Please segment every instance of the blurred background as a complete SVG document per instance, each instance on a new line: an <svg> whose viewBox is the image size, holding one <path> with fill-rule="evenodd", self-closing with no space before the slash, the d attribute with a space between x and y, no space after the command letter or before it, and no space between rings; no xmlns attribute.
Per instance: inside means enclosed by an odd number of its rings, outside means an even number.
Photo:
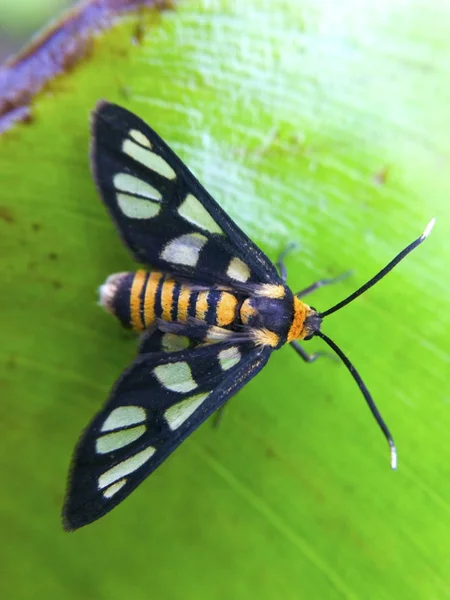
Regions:
<svg viewBox="0 0 450 600"><path fill-rule="evenodd" d="M38 30L49 21L61 14L62 10L68 6L75 3L69 0L0 0L0 63L11 54L19 50L29 39Z"/></svg>

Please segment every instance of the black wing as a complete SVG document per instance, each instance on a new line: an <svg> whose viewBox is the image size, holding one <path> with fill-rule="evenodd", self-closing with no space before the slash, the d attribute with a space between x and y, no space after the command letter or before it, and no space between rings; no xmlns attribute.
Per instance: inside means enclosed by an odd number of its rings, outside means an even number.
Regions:
<svg viewBox="0 0 450 600"><path fill-rule="evenodd" d="M73 530L90 523L107 513L125 498L176 449L181 442L209 416L253 377L266 363L271 353L270 349L249 344L218 343L169 353L159 352L139 355L115 385L109 399L87 428L75 449L63 513L65 530Z"/></svg>
<svg viewBox="0 0 450 600"><path fill-rule="evenodd" d="M200 281L236 286L240 283L281 283L276 268L266 256L227 215L176 155L153 130L134 114L119 106L102 101L93 113L92 124L92 148L91 152L93 175L100 193L114 220L125 242L137 260L177 275Z"/></svg>

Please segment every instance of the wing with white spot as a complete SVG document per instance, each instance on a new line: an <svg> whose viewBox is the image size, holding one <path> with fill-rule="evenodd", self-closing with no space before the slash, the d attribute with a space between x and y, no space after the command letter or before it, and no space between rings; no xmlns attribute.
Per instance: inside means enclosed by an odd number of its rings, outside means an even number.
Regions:
<svg viewBox="0 0 450 600"><path fill-rule="evenodd" d="M235 286L244 283L280 282L276 268L268 258L234 223L176 155L153 130L134 114L119 106L101 101L93 113L91 158L93 174L99 191L125 242L137 260L175 274L210 283L221 283Z"/></svg>
<svg viewBox="0 0 450 600"><path fill-rule="evenodd" d="M150 330L146 330L142 335L139 344L139 354L147 354L157 352L171 353L192 348L201 343L201 340L194 340L184 335L177 334L168 332L164 332L158 329L154 329Z"/></svg>
<svg viewBox="0 0 450 600"><path fill-rule="evenodd" d="M139 355L115 385L109 399L84 432L75 450L63 513L63 522L66 530L73 530L90 523L107 513L124 499L178 447L180 443L210 415L252 378L266 363L271 353L269 348L243 344L218 343L169 353L159 352Z"/></svg>

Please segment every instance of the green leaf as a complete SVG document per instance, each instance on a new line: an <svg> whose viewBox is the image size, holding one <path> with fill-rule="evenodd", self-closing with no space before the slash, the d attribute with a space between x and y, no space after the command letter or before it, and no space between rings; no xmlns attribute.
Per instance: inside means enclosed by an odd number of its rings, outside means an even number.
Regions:
<svg viewBox="0 0 450 600"><path fill-rule="evenodd" d="M442 2L333 2L192 0L179 3L172 11L131 14L91 43L88 56L33 96L29 123L12 126L0 139L0 256L4 281L0 304L2 341L0 422L2 478L0 505L2 598L201 599L435 599L449 596L449 463L449 240L450 6ZM218 431L205 424L125 502L102 520L70 536L62 532L59 518L69 460L79 434L107 396L109 388L134 355L136 342L96 305L96 289L111 272L135 268L97 196L88 168L89 112L101 96L135 111L162 135L236 221L274 260L289 240L299 242L300 250L288 257L289 283L297 291L319 278L353 270L352 276L313 295L311 303L323 311L353 291L423 231L431 216L438 218L430 239L375 288L324 323L324 331L341 346L358 368L394 435L399 451L399 472L390 472L387 447L345 367L325 358L307 367L287 348L276 353L262 373L232 400ZM309 343L310 352L324 348L318 339Z"/></svg>

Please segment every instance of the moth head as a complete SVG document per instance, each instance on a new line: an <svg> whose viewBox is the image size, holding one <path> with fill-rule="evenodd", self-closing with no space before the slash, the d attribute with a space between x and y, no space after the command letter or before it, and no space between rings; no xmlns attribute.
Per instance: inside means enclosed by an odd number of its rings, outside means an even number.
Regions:
<svg viewBox="0 0 450 600"><path fill-rule="evenodd" d="M315 308L311 307L308 307L302 331L302 336L304 340L309 340L320 331L321 326L322 322L322 318Z"/></svg>

